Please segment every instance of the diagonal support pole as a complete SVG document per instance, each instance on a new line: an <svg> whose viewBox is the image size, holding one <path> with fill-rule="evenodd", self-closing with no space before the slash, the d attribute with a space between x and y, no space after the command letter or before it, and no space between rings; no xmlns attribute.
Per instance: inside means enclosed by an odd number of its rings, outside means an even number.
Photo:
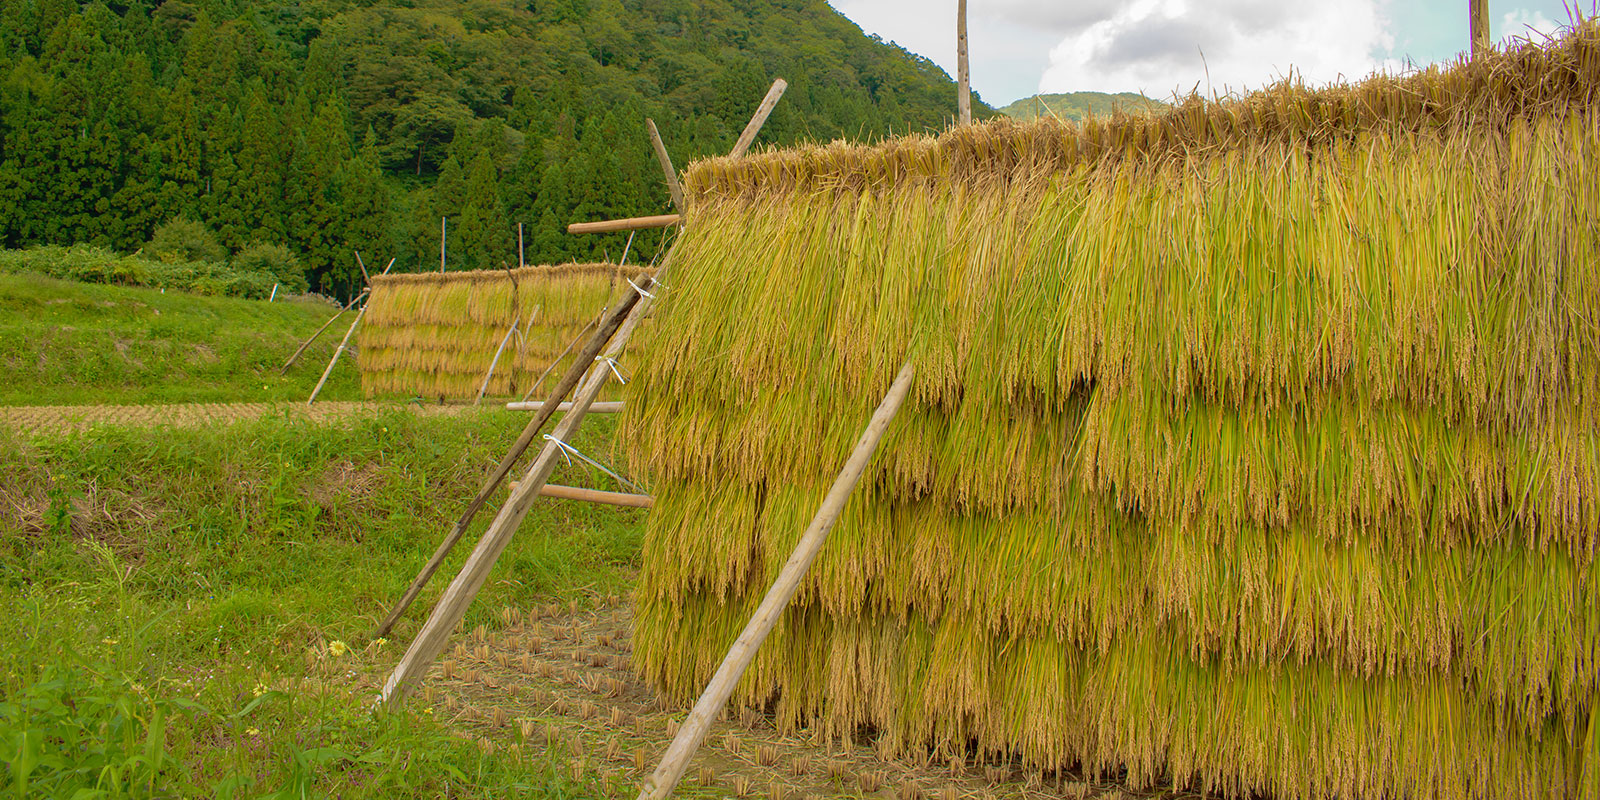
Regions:
<svg viewBox="0 0 1600 800"><path fill-rule="evenodd" d="M495 563L508 544L555 469L562 453L560 442L565 444L579 428L589 408L610 378L609 370L597 369L590 372L571 407L550 436L556 441L547 442L522 480L518 482L457 576L446 589L411 645L386 681L380 697L385 704L402 698L412 690L445 647L451 634L460 623L471 603L481 589ZM638 302L619 302L618 309L628 308L627 319L613 337L605 355L613 358L622 352L634 331L647 314L651 301L634 292L630 297ZM551 414L560 398L556 396L544 406ZM641 288L649 291L656 283L646 277ZM664 264L659 274L664 276L668 265Z"/></svg>
<svg viewBox="0 0 1600 800"><path fill-rule="evenodd" d="M677 733L659 765L638 796L639 800L664 800L678 784L691 759L708 734L711 723L720 712L762 644L781 618L823 545L909 391L914 375L913 364L908 361L902 368L861 435L855 447L782 570Z"/></svg>
<svg viewBox="0 0 1600 800"><path fill-rule="evenodd" d="M787 83L784 79L780 78L775 80L753 116L730 152L730 156L736 158L744 155L751 145L779 100L787 89Z"/></svg>
<svg viewBox="0 0 1600 800"><path fill-rule="evenodd" d="M685 210L685 201L681 186L667 150L656 125L653 120L646 118L647 129L655 154L662 169L675 208L681 215Z"/></svg>
<svg viewBox="0 0 1600 800"><path fill-rule="evenodd" d="M528 447L564 400L579 383L600 352L631 317L631 313L641 298L637 292L630 292L622 298L601 323L533 419L526 427L441 543L393 609L372 633L372 639L385 636L408 608L465 533L473 518L513 468L517 460ZM568 417L578 408L573 405ZM646 278L646 290L651 285ZM594 371L603 377L606 373Z"/></svg>

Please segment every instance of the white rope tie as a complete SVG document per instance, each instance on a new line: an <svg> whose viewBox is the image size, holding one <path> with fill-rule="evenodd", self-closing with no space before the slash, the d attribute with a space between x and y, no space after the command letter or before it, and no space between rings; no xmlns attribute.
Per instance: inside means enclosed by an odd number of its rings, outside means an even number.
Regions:
<svg viewBox="0 0 1600 800"><path fill-rule="evenodd" d="M624 385L628 382L626 378L619 370L617 361L613 357L601 355L596 357L594 361L606 364L616 377L619 382Z"/></svg>
<svg viewBox="0 0 1600 800"><path fill-rule="evenodd" d="M630 279L626 280L631 287L642 296L652 300L656 299L654 294L640 287Z"/></svg>
<svg viewBox="0 0 1600 800"><path fill-rule="evenodd" d="M570 467L572 463L571 456L574 456L611 477L620 484L640 494L648 494L642 488L598 462L588 457L570 445L560 439L548 434L542 437L547 441L555 443Z"/></svg>

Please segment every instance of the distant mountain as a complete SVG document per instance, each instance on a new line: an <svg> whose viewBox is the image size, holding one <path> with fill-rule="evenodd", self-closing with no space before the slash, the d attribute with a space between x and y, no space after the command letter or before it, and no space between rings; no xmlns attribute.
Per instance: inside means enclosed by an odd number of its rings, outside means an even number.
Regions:
<svg viewBox="0 0 1600 800"><path fill-rule="evenodd" d="M313 287L346 295L364 282L354 251L403 271L433 267L446 237L450 269L481 269L519 263L519 241L529 264L617 259L627 245L627 235L567 236L568 222L665 213L671 203L643 125L653 118L680 169L699 157L727 152L775 77L790 84L756 142L763 147L842 138L870 142L895 134L942 130L956 114L956 83L933 62L868 34L820 0L65 0L0 0L0 249L83 243L129 252L148 244L157 226L175 218L200 223L232 254L265 242L293 251ZM643 237L629 251L638 262L654 256L660 238ZM995 113L974 97L975 119Z"/></svg>
<svg viewBox="0 0 1600 800"><path fill-rule="evenodd" d="M1061 94L1042 94L1016 101L998 110L1002 114L1018 119L1032 119L1044 115L1053 115L1067 120L1078 121L1090 114L1097 116L1109 116L1115 111L1132 114L1153 112L1169 108L1168 104L1129 92L1113 94L1086 91Z"/></svg>

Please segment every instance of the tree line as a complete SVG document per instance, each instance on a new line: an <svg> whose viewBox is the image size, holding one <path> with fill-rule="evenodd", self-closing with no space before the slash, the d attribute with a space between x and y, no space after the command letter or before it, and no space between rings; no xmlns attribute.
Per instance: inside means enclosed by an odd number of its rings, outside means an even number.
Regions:
<svg viewBox="0 0 1600 800"><path fill-rule="evenodd" d="M0 0L0 244L8 248L84 243L131 253L148 246L159 227L179 221L202 229L230 255L264 247L288 248L313 289L344 295L362 280L352 252L362 251L370 268L394 256L399 271L437 268L441 217L447 218L450 269L492 268L516 262L516 225L523 222L529 263L619 258L625 241L621 235L572 237L563 232L567 222L668 212L670 205L642 121L654 117L677 163L727 150L772 79L782 75L792 86L763 131L762 142L874 138L941 127L955 114L955 86L938 66L862 32L820 0L530 0L367 0L182 0L79 3L68 0ZM650 259L660 239L641 236L631 259Z"/></svg>

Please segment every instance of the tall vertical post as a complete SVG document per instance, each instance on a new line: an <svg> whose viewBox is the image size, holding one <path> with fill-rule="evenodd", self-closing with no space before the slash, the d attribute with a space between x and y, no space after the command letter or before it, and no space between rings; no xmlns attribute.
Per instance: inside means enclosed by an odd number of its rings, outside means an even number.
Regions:
<svg viewBox="0 0 1600 800"><path fill-rule="evenodd" d="M959 124L966 125L971 124L971 106L968 49L967 16L967 0L958 0L957 34L958 38L958 102Z"/></svg>
<svg viewBox="0 0 1600 800"><path fill-rule="evenodd" d="M1469 19L1472 56L1477 56L1480 52L1488 50L1491 44L1491 37L1488 10L1488 0L1469 0Z"/></svg>
<svg viewBox="0 0 1600 800"><path fill-rule="evenodd" d="M441 274L445 273L446 245L446 218L441 216L441 230L440 253Z"/></svg>

